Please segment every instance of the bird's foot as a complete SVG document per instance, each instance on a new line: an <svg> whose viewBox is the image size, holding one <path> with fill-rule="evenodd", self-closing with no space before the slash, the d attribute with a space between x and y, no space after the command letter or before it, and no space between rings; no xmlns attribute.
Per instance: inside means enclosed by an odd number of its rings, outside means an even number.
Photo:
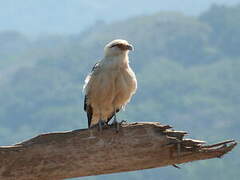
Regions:
<svg viewBox="0 0 240 180"><path fill-rule="evenodd" d="M122 122L119 123L117 120L114 120L112 124L115 128L117 133L119 132L120 126Z"/></svg>

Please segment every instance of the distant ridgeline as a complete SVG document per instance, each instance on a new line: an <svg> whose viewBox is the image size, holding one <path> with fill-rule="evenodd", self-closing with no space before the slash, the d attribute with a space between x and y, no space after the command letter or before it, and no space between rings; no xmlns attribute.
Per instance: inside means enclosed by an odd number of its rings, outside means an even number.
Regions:
<svg viewBox="0 0 240 180"><path fill-rule="evenodd" d="M83 109L83 96L81 92L84 79L92 64L103 55L102 46L113 39L120 38L126 39L135 46L135 51L131 55L131 65L137 74L139 89L125 112L120 114L121 118L130 121L157 121L167 124L172 124L177 128L192 132L201 139L222 140L226 137L239 138L240 123L239 119L240 99L240 5L229 7L215 5L198 17L191 17L178 13L160 13L149 16L141 16L110 24L99 23L80 34L72 36L47 36L32 40L17 32L0 32L0 133L1 145L15 143L41 132L68 130L87 127L87 121ZM224 180L230 177L235 172L236 178L240 176L239 171L233 171L238 167L239 159L235 153L236 158L230 160L226 158L223 164L212 161L203 166L215 166L215 171L212 167L209 179L222 172L221 176L217 176L219 180ZM205 172L194 166L188 169L190 173L189 179L203 179Z"/></svg>

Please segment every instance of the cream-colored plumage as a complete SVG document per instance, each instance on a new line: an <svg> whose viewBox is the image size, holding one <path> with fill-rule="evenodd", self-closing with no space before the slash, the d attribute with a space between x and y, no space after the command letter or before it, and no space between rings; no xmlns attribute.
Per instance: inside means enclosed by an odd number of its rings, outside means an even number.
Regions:
<svg viewBox="0 0 240 180"><path fill-rule="evenodd" d="M135 92L137 88L137 81L134 73L129 65L129 61L128 52L134 48L127 41L118 39L107 44L104 49L104 58L99 62L95 65L92 71L87 77L85 81L84 89L85 93L85 100L84 109L87 113L88 117L88 123L89 127L98 124L99 120L107 122L112 118L115 112L117 112L125 106L130 100L132 96Z"/></svg>

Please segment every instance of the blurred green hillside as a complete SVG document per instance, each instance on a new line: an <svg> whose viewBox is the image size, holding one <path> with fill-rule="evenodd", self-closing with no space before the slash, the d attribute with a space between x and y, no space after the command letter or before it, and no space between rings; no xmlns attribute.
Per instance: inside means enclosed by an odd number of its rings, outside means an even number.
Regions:
<svg viewBox="0 0 240 180"><path fill-rule="evenodd" d="M131 65L136 72L139 86L136 94L124 112L119 113L119 117L131 121L156 121L174 126L176 129L189 131L191 137L213 142L229 139L239 140L240 121L239 120L240 98L240 5L230 7L215 5L198 17L186 16L180 13L170 12L163 12L149 16L141 16L110 24L106 24L100 21L80 34L69 36L47 36L32 40L17 32L0 32L0 145L9 145L41 133L52 131L69 130L87 127L87 120L83 108L83 99L82 88L84 80L94 63L103 56L103 47L108 41L118 38L126 39L135 46L135 51L130 54ZM227 179L238 180L240 176L239 148L222 160L212 160L199 162L184 166L181 171L171 168L165 168L128 173L123 173L105 176L82 178L85 179L158 179L201 180L206 178L213 180L223 180Z"/></svg>

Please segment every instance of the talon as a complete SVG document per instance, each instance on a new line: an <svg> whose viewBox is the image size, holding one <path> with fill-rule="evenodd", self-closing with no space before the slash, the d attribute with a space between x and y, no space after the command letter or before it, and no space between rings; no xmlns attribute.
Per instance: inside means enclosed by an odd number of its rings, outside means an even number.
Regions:
<svg viewBox="0 0 240 180"><path fill-rule="evenodd" d="M119 132L120 126L121 123L117 122L115 119L112 124L115 128L117 133Z"/></svg>
<svg viewBox="0 0 240 180"><path fill-rule="evenodd" d="M119 131L120 125L119 127L120 123L119 124L115 118L112 124L115 126L117 134Z"/></svg>

